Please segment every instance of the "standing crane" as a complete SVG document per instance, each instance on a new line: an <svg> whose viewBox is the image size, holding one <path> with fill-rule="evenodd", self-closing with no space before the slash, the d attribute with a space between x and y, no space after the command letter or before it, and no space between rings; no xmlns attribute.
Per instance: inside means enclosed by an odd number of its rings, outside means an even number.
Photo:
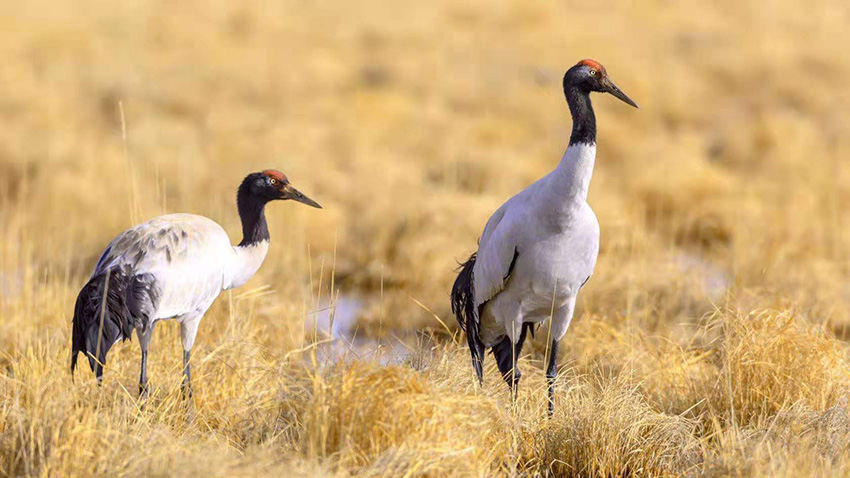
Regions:
<svg viewBox="0 0 850 478"><path fill-rule="evenodd" d="M608 93L637 109L636 104L612 82L603 66L594 60L585 59L568 69L563 79L563 89L574 122L569 144L558 166L551 172L504 203L490 218L481 237L478 249L461 267L451 293L451 306L461 328L465 330L475 372L479 383L483 382L483 359L485 348L491 348L498 367L516 399L517 386L521 375L516 363L528 332L536 325L550 318L551 344L546 373L548 385L548 411L553 414L558 344L570 325L578 292L591 276L597 259L599 244L599 226L596 216L586 201L596 155L596 120L590 99L590 92Z"/></svg>
<svg viewBox="0 0 850 478"><path fill-rule="evenodd" d="M232 247L227 234L221 226L206 217L189 214L171 214L158 217L122 232L104 250L90 279L78 295L73 318L71 372L75 370L79 353L84 353L100 384L108 351L116 342L130 338L134 328L141 348L140 397L147 394L147 354L155 322L175 317L180 324L183 350L183 394L191 397L190 353L202 318L220 292L243 285L258 271L268 251L270 238L264 211L267 203L274 200L292 200L317 208L321 206L292 187L284 174L275 170L266 170L246 176L237 190L237 205L244 237L238 245Z"/></svg>

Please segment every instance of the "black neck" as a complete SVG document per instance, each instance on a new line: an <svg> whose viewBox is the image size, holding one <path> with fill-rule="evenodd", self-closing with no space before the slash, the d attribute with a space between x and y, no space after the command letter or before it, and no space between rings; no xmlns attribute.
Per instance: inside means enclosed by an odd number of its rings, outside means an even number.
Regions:
<svg viewBox="0 0 850 478"><path fill-rule="evenodd" d="M237 245L242 246L249 246L264 241L269 241L270 237L268 227L264 213L264 210L266 202L260 200L254 195L250 194L247 187L240 187L237 196L237 206L242 225L243 236L242 241Z"/></svg>
<svg viewBox="0 0 850 478"><path fill-rule="evenodd" d="M570 85L565 88L565 93L572 117L573 123L572 133L570 138L569 145L582 143L587 144L596 144L596 120L590 99L589 92L579 87Z"/></svg>

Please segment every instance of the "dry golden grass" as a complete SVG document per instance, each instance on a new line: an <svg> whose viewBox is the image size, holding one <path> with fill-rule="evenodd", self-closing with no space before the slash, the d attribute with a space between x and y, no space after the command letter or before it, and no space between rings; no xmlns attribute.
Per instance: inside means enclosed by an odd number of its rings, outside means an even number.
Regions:
<svg viewBox="0 0 850 478"><path fill-rule="evenodd" d="M158 2L149 0L57 2L34 0L0 4L0 421L1 476L704 476L850 476L850 299L848 278L850 174L850 58L846 54L850 5L838 0L778 3L688 0L676 3L518 1L418 2ZM501 202L555 166L571 128L559 84L564 69L584 56L598 59L643 109L634 111L609 98L598 97L599 156L589 196L603 229L598 270L580 297L577 319L563 342L556 415L545 420L544 340L538 336L521 361L524 377L515 407L490 361L483 390L476 389L464 343L454 326L446 299L457 261L469 255L487 218ZM159 324L150 355L152 395L143 408L136 398L137 343L114 347L101 388L84 369L73 383L67 368L73 301L105 244L122 229L163 212L187 211L211 216L238 238L233 190L247 171L281 168L325 210L275 203L269 209L272 249L259 275L245 287L222 296L205 317L193 355L195 398L185 403L179 393L181 358L176 324ZM366 339L340 361L327 360L327 334L310 325L320 309L348 296L360 297L357 336Z"/></svg>

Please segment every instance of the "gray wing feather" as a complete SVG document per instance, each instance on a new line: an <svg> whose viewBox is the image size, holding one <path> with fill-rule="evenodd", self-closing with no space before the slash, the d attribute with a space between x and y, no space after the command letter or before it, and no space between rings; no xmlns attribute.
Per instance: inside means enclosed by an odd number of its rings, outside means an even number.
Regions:
<svg viewBox="0 0 850 478"><path fill-rule="evenodd" d="M170 265L204 258L199 256L211 241L210 235L223 235L225 244L229 245L224 231L212 221L203 217L185 214L176 214L156 218L127 230L115 238L104 251L95 268L93 277L116 266L127 266L137 274L154 271Z"/></svg>
<svg viewBox="0 0 850 478"><path fill-rule="evenodd" d="M474 271L475 283L475 302L477 307L488 301L504 289L506 283L516 259L518 252L514 225L508 216L510 200L495 212L488 222L481 239Z"/></svg>

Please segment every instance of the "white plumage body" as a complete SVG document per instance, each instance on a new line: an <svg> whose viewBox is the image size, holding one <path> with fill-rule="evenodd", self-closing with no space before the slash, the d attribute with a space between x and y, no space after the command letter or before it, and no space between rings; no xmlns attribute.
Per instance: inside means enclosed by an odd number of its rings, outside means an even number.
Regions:
<svg viewBox="0 0 850 478"><path fill-rule="evenodd" d="M128 266L134 275L151 274L160 293L156 308L147 319L152 321L175 318L179 320L183 326L187 349L191 347L200 320L222 290L243 285L260 267L268 249L268 241L246 246L232 246L229 237L221 226L206 217L189 214L171 214L154 218L125 231L116 237L108 246L95 267L92 278L118 266ZM137 329L146 329L150 324L136 324Z"/></svg>
<svg viewBox="0 0 850 478"><path fill-rule="evenodd" d="M599 226L595 215L587 202L587 194L595 159L595 145L581 143L569 146L556 169L513 197L499 208L490 219L481 238L474 268L474 299L476 307L484 305L480 315L479 334L486 347L493 347L505 334L515 343L524 323L539 323L553 316L552 339L559 340L569 327L578 291L593 272L599 250Z"/></svg>

